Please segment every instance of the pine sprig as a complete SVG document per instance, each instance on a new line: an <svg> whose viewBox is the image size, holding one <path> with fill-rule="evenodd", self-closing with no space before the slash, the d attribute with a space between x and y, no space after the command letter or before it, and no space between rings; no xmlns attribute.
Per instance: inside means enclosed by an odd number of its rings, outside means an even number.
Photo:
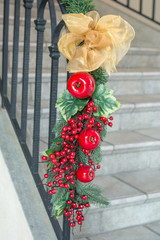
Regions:
<svg viewBox="0 0 160 240"><path fill-rule="evenodd" d="M78 181L76 183L77 192L81 195L86 195L89 202L100 206L103 207L105 207L109 205L109 202L108 201L102 194L100 187L95 185L96 184L89 183L85 183L85 184Z"/></svg>
<svg viewBox="0 0 160 240"><path fill-rule="evenodd" d="M93 0L82 0L84 1L80 0L61 0L62 4L64 4L65 7L67 11L67 13L81 13L85 14L90 11L95 10L95 7L92 3L91 5L92 1Z"/></svg>
<svg viewBox="0 0 160 240"><path fill-rule="evenodd" d="M100 84L104 84L108 82L108 76L105 71L102 67L99 68L89 73L93 76L94 80L95 78L96 85Z"/></svg>

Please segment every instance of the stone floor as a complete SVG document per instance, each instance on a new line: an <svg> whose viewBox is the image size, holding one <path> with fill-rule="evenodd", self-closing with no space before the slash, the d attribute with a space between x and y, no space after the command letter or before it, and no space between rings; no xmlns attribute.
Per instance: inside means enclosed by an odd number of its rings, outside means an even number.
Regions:
<svg viewBox="0 0 160 240"><path fill-rule="evenodd" d="M137 226L120 230L111 232L104 234L96 235L92 237L83 238L77 239L80 240L160 240L160 222L156 222L149 224L145 225Z"/></svg>

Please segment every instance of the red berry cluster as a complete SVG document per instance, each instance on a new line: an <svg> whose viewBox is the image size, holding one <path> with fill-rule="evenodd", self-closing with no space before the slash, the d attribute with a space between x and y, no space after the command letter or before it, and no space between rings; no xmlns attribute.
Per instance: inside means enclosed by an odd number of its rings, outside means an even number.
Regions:
<svg viewBox="0 0 160 240"><path fill-rule="evenodd" d="M68 217L68 221L70 221L70 225L71 227L75 227L77 222L79 224L77 225L82 225L83 220L84 222L83 210L85 206L86 208L90 207L90 203L88 202L87 201L87 196L85 195L81 196L81 202L78 203L78 204L73 200L74 196L74 191L70 190L69 189L70 193L70 198L71 199L67 200L68 208L64 209L64 215Z"/></svg>
<svg viewBox="0 0 160 240"><path fill-rule="evenodd" d="M85 73L78 74L78 81L77 79L77 74L75 80L72 76L73 85L71 81L70 92L75 97L83 98L87 96L91 98L82 111L78 112L75 118L70 118L65 126L63 126L61 133L62 143L55 143L60 146L62 150L53 152L47 157L42 155L42 160L52 163L48 171L44 176L44 179L47 179L47 183L43 185L47 185L49 194L56 194L57 188L63 188L68 189L69 196L66 202L66 208L64 209L64 213L70 223L70 227L74 227L77 222L80 226L84 220L83 209L91 206L86 195L80 196L76 188L75 182L77 179L82 182L89 182L93 180L95 175L95 170L101 167L98 162L96 167L95 163L92 159L93 154L94 154L93 150L98 147L101 139L100 137L100 133L103 129L105 124L112 127L112 123L113 117L111 116L108 120L106 117L102 117L98 118L93 116L95 111L99 110L97 106L95 106L94 101L91 96L94 92L95 86L94 80L92 76ZM80 146L85 155L88 160L88 162L85 166L78 157L78 152L79 146ZM90 84L91 88L87 88L85 84L82 80L81 75L85 76L86 83ZM74 92L75 87L79 92L78 97ZM85 94L83 93L85 88Z"/></svg>

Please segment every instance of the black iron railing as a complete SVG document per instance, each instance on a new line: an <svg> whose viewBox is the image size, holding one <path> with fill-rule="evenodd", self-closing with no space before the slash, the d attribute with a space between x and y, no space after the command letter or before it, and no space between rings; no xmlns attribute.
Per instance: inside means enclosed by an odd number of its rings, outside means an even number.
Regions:
<svg viewBox="0 0 160 240"><path fill-rule="evenodd" d="M111 0L114 1L120 4L121 5L126 7L135 12L152 21L158 24L160 24L160 21L156 18L160 16L160 13L159 16L156 16L156 10L158 3L159 0L151 0L152 2L150 6L152 7L147 6L149 7L148 8L150 12L149 14L146 14L144 10L144 9L148 3L148 1L139 0L139 4L135 7L133 7L133 2L136 3L138 2L133 0L126 0L126 3L125 3L120 0Z"/></svg>
<svg viewBox="0 0 160 240"><path fill-rule="evenodd" d="M36 58L35 81L34 108L33 144L33 152L30 152L29 148L26 142L27 124L28 94L29 72L30 37L31 27L31 13L33 5L33 0L23 0L23 4L25 9L24 41L23 58L22 83L22 93L21 116L21 125L16 118L17 94L17 83L18 65L19 39L20 17L20 10L21 0L14 0L14 29L12 59L12 70L11 93L11 99L10 101L7 95L8 75L8 47L9 37L8 33L9 29L9 16L10 0L4 0L3 45L2 72L2 79L0 79L0 86L2 98L2 106L6 108L14 128L23 151L36 184L40 183L41 179L38 171L39 153L40 131L41 101L42 71L43 47L43 39L46 21L44 18L44 11L48 2L51 24L51 44L48 53L51 58L50 100L49 121L49 133L48 146L50 146L51 140L54 136L52 129L56 120L56 112L55 105L57 97L58 67L60 54L58 50L57 44L61 30L65 24L62 20L57 26L56 19L56 14L54 0L37 0L37 18L35 21L35 28L37 31ZM70 228L65 216L63 218L63 231L61 228L58 221L51 217L51 213L50 200L42 185L39 185L38 189L58 240L70 240ZM60 1L58 1L62 13L66 13L66 12Z"/></svg>

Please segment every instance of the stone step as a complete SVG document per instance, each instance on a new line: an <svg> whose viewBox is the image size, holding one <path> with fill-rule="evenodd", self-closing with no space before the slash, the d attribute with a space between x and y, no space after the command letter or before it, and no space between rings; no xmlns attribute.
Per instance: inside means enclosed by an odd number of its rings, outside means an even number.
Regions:
<svg viewBox="0 0 160 240"><path fill-rule="evenodd" d="M117 95L134 95L155 94L159 94L160 92L160 86L159 82L160 78L160 69L158 68L129 68L131 69L124 68L120 68L117 73L112 73L107 84L110 88L114 90L114 94Z"/></svg>
<svg viewBox="0 0 160 240"><path fill-rule="evenodd" d="M159 82L160 78L160 70L158 69L148 69L148 71L145 70L147 69L134 69L134 71L128 72L127 73L127 69L119 69L119 72L116 73L112 73L107 84L108 87L114 90L114 94L115 96L119 96L123 95L120 99L121 100L123 104L123 96L128 96L128 99L126 103L131 103L130 100L129 96L136 95L151 95L157 94L157 96L160 92L160 86ZM49 100L49 94L45 94L50 92L50 80L51 74L48 72L44 71L42 77L42 100ZM67 74L66 72L62 72L61 68L59 71L58 82L58 95L63 92L66 87L66 79ZM30 101L34 101L35 72L33 74L30 70L29 79L29 93L28 91ZM22 73L18 73L18 82L17 89L18 87L17 96L17 101L21 103L21 93ZM8 82L9 80L8 89L8 94L10 97L11 79L11 75L12 74L8 73ZM50 64L50 57L49 59L49 66ZM61 56L61 61L63 60ZM136 97L139 98L138 96Z"/></svg>
<svg viewBox="0 0 160 240"><path fill-rule="evenodd" d="M85 216L86 221L82 227L81 233L78 226L74 232L75 236L82 237L86 237L90 239L109 239L107 238L99 238L99 235L112 231L118 230L138 225L146 224L151 225L148 223L156 221L160 221L160 170L152 169L144 169L146 170L124 172L108 176L100 176L96 178L94 182L100 186L101 186L103 192L110 202L110 206L106 208L91 207L90 211L87 212ZM155 236L154 240L159 238ZM126 238L119 238L124 240ZM137 238L130 238L135 240ZM140 238L141 240L146 238ZM95 235L95 237L91 237Z"/></svg>
<svg viewBox="0 0 160 240"><path fill-rule="evenodd" d="M120 63L117 68L123 68L128 69L128 70L130 74L133 70L134 73L135 68L148 68L148 66L151 68L159 68L160 62L160 50L156 49L151 49L135 48L131 48L128 53ZM50 46L50 44L45 44L44 42L43 53L43 67L46 71L50 71L50 60L48 46ZM36 43L31 43L30 46L30 68L33 72L35 70L36 56ZM23 56L23 42L19 42L19 62L18 66L19 70L21 70L23 66L23 60L22 62ZM12 66L12 53L13 43L9 41L9 64L8 66L10 70ZM61 60L60 63L61 69L65 70L66 68L66 62L65 58L61 55L62 61ZM0 42L0 55L2 55L2 42ZM132 72L132 78L133 80L134 75ZM50 34L50 31L48 27L48 31ZM33 31L37 32L34 28Z"/></svg>
<svg viewBox="0 0 160 240"><path fill-rule="evenodd" d="M141 225L133 227L131 227L119 230L106 233L102 234L96 234L93 236L86 237L80 238L76 238L75 236L74 240L143 240L141 239L150 240L160 240L160 221L156 221L145 225Z"/></svg>
<svg viewBox="0 0 160 240"><path fill-rule="evenodd" d="M114 116L113 127L108 129L109 132L112 132L126 130L136 130L144 128L153 128L160 127L160 121L159 123L160 115L160 96L158 95L145 95L141 96L120 96L116 98L120 101L122 105L120 109L113 114L112 113L113 118ZM48 135L49 109L49 101L47 100L43 100L41 104L41 137L47 137ZM33 122L33 118L34 110L33 111L34 104L33 102L29 102L28 111L28 123L29 129L32 129ZM20 109L19 103L16 109Z"/></svg>
<svg viewBox="0 0 160 240"><path fill-rule="evenodd" d="M102 165L101 169L97 171L96 175L102 175L113 174L126 171L132 171L141 170L147 168L160 168L160 127L158 128L141 129L134 131L126 131L108 132L106 138L103 142L101 146L102 150L102 160L103 158ZM44 153L48 148L48 138L41 138L40 145L40 155L44 154ZM44 126L41 126L41 130L42 130Z"/></svg>
<svg viewBox="0 0 160 240"><path fill-rule="evenodd" d="M45 43L44 41L43 48L43 68L45 68L45 73L46 71L50 72L51 66L51 59L49 55L50 54L49 51L48 47L51 46L51 43ZM29 63L29 67L31 72L35 72L36 64L36 43L31 43L30 46ZM18 63L18 68L19 72L22 72L23 66L23 42L19 42L19 46ZM11 42L9 42L8 49L8 68L9 72L11 72L12 66L12 57L13 43ZM65 69L65 63L66 61L64 57L62 55L60 58L60 62L61 68ZM3 45L1 41L0 43L0 65L2 65L2 49ZM33 30L35 35L37 34L36 30L34 28ZM50 32L49 28L48 29ZM0 70L1 71L1 68ZM0 73L1 75L1 72Z"/></svg>

